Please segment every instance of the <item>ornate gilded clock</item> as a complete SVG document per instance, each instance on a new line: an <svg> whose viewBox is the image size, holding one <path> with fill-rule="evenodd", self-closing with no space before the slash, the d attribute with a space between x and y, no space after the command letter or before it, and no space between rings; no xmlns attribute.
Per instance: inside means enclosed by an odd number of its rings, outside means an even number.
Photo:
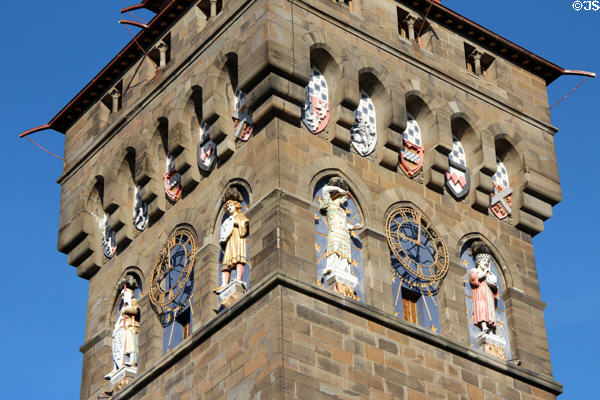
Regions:
<svg viewBox="0 0 600 400"><path fill-rule="evenodd" d="M190 299L193 287L193 269L196 246L193 233L185 228L180 228L170 235L157 257L151 274L150 297L152 304L164 325L169 324L186 305Z"/></svg>
<svg viewBox="0 0 600 400"><path fill-rule="evenodd" d="M394 270L399 279L407 286L428 294L436 292L439 284L445 276L448 270L449 260L446 246L439 233L428 218L416 210L408 207L399 207L391 212L386 221L386 236L394 261Z"/></svg>

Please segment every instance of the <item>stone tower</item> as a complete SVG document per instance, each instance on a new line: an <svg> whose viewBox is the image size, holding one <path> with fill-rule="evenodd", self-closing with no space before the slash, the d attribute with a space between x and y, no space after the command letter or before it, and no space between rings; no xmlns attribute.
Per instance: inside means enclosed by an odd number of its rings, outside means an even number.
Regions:
<svg viewBox="0 0 600 400"><path fill-rule="evenodd" d="M141 5L157 15L47 126L66 134L58 247L89 285L81 399L115 398L156 399L359 399L481 399L485 398L548 399L560 394L563 387L553 379L531 238L538 233L561 197L546 85L567 72L431 0L250 0L145 0Z"/></svg>

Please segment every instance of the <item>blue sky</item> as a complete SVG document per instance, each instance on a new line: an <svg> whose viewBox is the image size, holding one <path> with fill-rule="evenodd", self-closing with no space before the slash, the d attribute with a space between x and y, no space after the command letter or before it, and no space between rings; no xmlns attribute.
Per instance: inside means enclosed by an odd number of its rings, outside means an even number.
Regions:
<svg viewBox="0 0 600 400"><path fill-rule="evenodd" d="M2 366L0 370L3 398L73 399L79 396L82 357L78 350L84 339L87 285L67 263L67 257L56 250L60 188L56 181L61 171L62 162L43 152L27 141L17 139L18 133L49 121L131 38L124 27L117 24L120 9L136 0L73 1L22 0L3 3L0 18L2 61L0 65L0 119L3 125L1 162L6 181L1 199L3 284L0 299L5 308L3 327L0 332ZM554 215L545 225L546 230L534 239L542 298L548 305L545 314L555 378L566 386L563 399L588 398L597 388L599 350L596 344L600 324L598 296L595 292L599 217L600 175L597 162L600 136L596 133L599 80L590 79L566 100L552 110L552 123L560 128L556 141L564 200L553 209ZM573 11L571 0L498 0L460 1L443 0L445 5L518 44L565 68L600 72L600 56L598 42L600 11ZM581 77L563 77L549 87L549 97L552 104L581 81ZM52 130L34 134L34 139L62 156L63 136Z"/></svg>

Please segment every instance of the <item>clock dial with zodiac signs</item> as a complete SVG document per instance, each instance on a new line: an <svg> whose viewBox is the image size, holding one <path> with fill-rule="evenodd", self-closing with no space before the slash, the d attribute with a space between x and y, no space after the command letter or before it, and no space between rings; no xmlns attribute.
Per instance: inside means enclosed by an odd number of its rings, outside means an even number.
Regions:
<svg viewBox="0 0 600 400"><path fill-rule="evenodd" d="M164 324L169 324L179 311L183 310L191 295L193 284L193 267L196 248L194 236L187 228L180 228L171 234L158 255L151 274L150 299L152 303Z"/></svg>
<svg viewBox="0 0 600 400"><path fill-rule="evenodd" d="M408 207L399 207L391 212L386 221L386 235L389 246L397 262L394 269L399 278L407 285L421 291L436 291L439 284L448 271L449 260L446 246L439 233L428 218L416 210Z"/></svg>

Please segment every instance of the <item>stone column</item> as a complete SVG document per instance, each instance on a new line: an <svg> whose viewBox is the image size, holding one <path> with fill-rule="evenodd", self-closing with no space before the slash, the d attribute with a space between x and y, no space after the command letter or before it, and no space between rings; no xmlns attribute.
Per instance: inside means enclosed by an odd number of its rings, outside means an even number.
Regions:
<svg viewBox="0 0 600 400"><path fill-rule="evenodd" d="M120 91L118 89L114 88L110 93L110 95L112 99L112 104L111 113L115 113L119 111L119 99L121 95Z"/></svg>
<svg viewBox="0 0 600 400"><path fill-rule="evenodd" d="M417 19L410 15L405 18L406 25L407 23L408 38L411 42L416 40L414 28L414 25Z"/></svg>
<svg viewBox="0 0 600 400"><path fill-rule="evenodd" d="M474 50L470 55L470 56L474 61L474 72L477 76L482 74L481 63L481 58L483 54L483 53L478 50Z"/></svg>
<svg viewBox="0 0 600 400"><path fill-rule="evenodd" d="M167 44L161 41L158 45L157 48L159 52L160 56L159 61L159 68L163 68L166 65L167 61L167 52L168 48Z"/></svg>

